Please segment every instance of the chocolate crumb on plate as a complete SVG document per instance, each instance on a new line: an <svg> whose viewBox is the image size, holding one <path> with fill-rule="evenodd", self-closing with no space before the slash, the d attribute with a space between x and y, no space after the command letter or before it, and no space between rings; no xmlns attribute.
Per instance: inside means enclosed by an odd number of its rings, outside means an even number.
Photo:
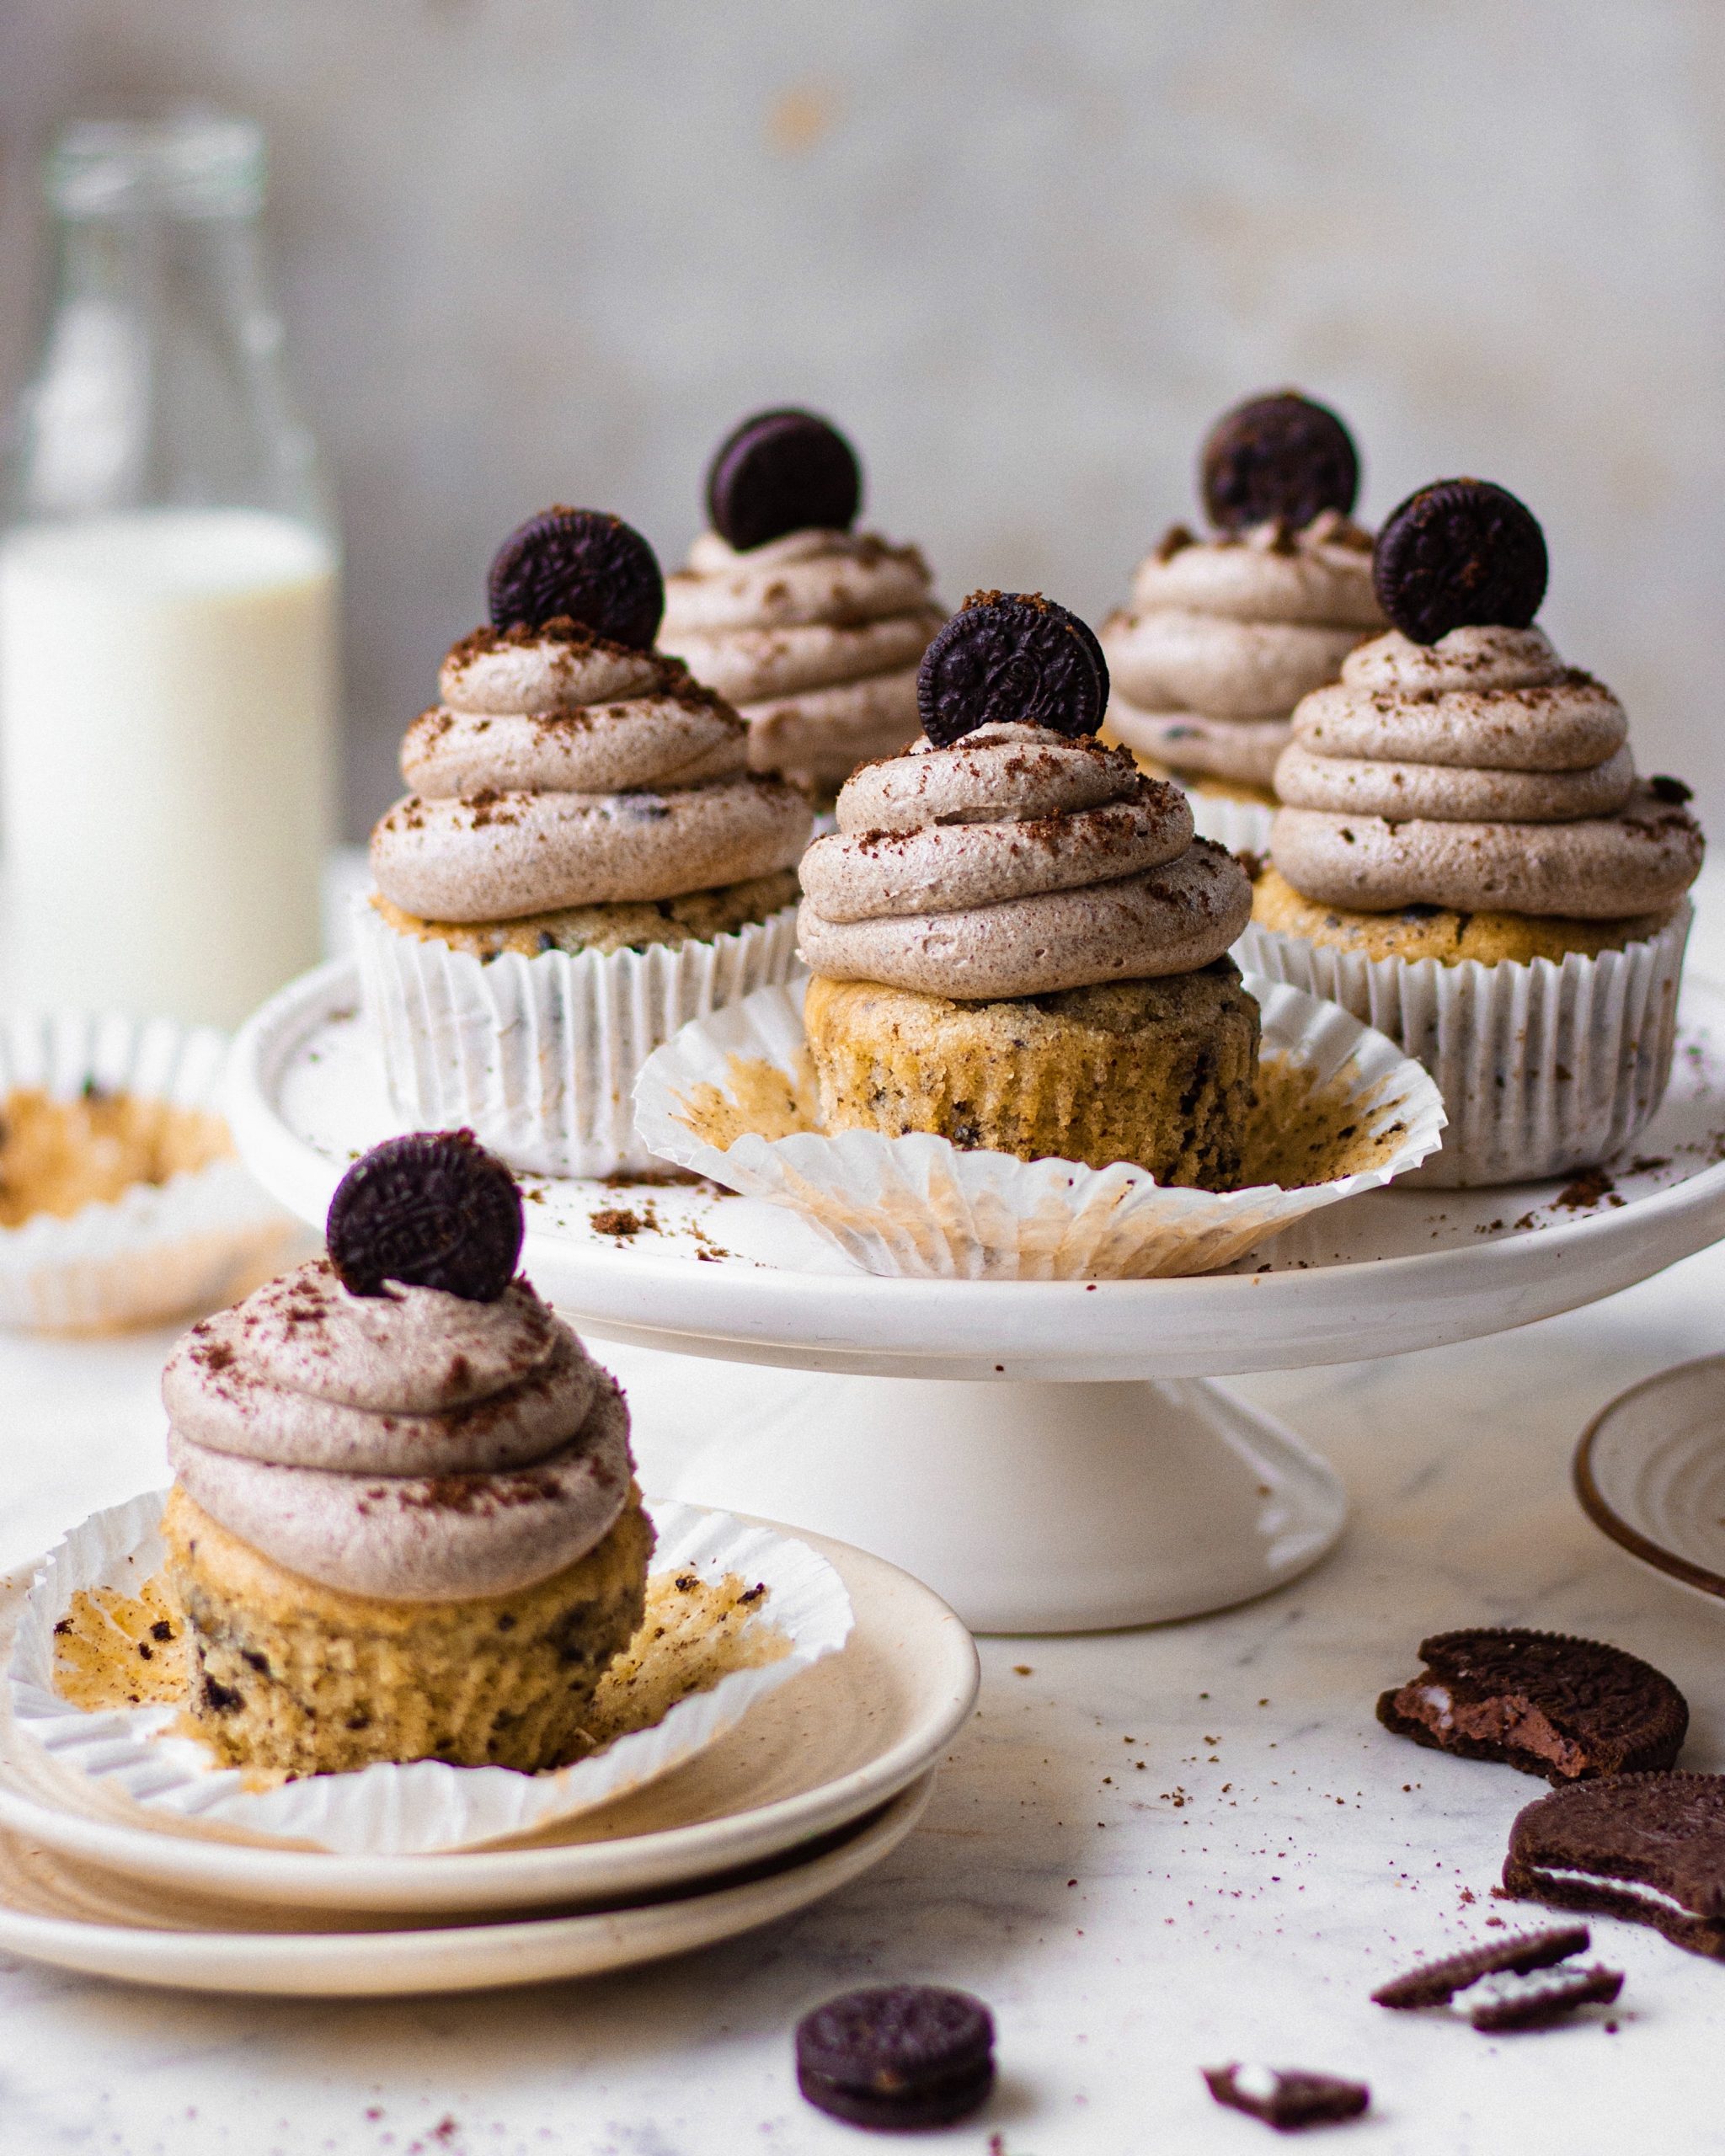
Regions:
<svg viewBox="0 0 1725 2156"><path fill-rule="evenodd" d="M1321 2125L1343 2122L1364 2114L1370 2103L1369 2086L1327 2073L1234 2063L1225 2067L1201 2069L1213 2099L1219 2104L1239 2110L1283 2132L1298 2131Z"/></svg>
<svg viewBox="0 0 1725 2156"><path fill-rule="evenodd" d="M1725 1776L1685 1772L1627 1775L1562 1788L1524 1808L1513 1824L1502 1887L1507 1897L1606 1915L1649 1926L1685 1951L1725 1960Z"/></svg>
<svg viewBox="0 0 1725 2156"><path fill-rule="evenodd" d="M1585 1924L1560 1926L1480 1945L1410 1970L1371 1993L1372 2002L1393 2009L1419 2009L1447 2004L1454 1995L1486 1977L1509 1973L1523 1974L1551 1967L1583 1951L1590 1944L1590 1934Z"/></svg>
<svg viewBox="0 0 1725 2156"><path fill-rule="evenodd" d="M795 2051L798 2086L806 2100L832 2116L877 2130L902 2130L953 2124L979 2109L992 2089L994 2074L992 2016L982 2002L963 1992L925 1984L863 1988L836 1997L805 2015L796 2028Z"/></svg>

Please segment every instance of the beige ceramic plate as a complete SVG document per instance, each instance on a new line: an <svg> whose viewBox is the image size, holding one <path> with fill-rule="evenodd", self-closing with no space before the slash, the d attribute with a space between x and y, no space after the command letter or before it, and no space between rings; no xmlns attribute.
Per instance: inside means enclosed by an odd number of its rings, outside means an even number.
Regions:
<svg viewBox="0 0 1725 2156"><path fill-rule="evenodd" d="M617 1803L505 1847L484 1852L360 1859L255 1843L229 1829L165 1820L62 1769L9 1721L0 1690L0 1825L45 1847L159 1885L227 1900L319 1909L441 1913L607 1903L670 1890L795 1849L873 1809L930 1770L971 1713L979 1668L970 1636L945 1604L906 1573L857 1549L798 1531L840 1572L854 1607L855 1626L847 1645L761 1701L730 1734L686 1764ZM0 1661L3 1661L31 1566L0 1582Z"/></svg>
<svg viewBox="0 0 1725 2156"><path fill-rule="evenodd" d="M853 1880L886 1856L916 1825L932 1788L931 1771L868 1817L824 1838L817 1853L712 1890L638 1906L529 1920L403 1928L372 1927L344 1914L319 1921L305 1909L266 1906L245 1909L171 1888L122 1879L0 1833L0 1951L127 1982L225 1993L347 1996L457 1991L597 1974L708 1945L794 1913Z"/></svg>
<svg viewBox="0 0 1725 2156"><path fill-rule="evenodd" d="M1630 1389L1605 1408L1583 1434L1574 1460L1574 1483L1582 1507L1601 1530L1645 1564L1710 1598L1725 1598L1725 1356L1714 1356L1669 1369Z"/></svg>

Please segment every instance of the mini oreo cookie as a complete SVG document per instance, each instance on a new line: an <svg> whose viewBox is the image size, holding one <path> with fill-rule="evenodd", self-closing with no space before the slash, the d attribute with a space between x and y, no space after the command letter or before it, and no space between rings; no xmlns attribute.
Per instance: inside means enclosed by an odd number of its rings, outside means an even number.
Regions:
<svg viewBox="0 0 1725 2156"><path fill-rule="evenodd" d="M1281 2132L1348 2121L1364 2114L1370 2104L1370 2086L1324 2073L1236 2063L1221 2068L1201 2069L1214 2100L1264 2121Z"/></svg>
<svg viewBox="0 0 1725 2156"><path fill-rule="evenodd" d="M712 526L734 550L747 551L791 532L806 529L849 530L862 504L862 476L857 457L846 439L826 419L799 408L761 411L745 420L722 442L709 467L706 499Z"/></svg>
<svg viewBox="0 0 1725 2156"><path fill-rule="evenodd" d="M1074 739L1094 734L1102 723L1108 696L1108 671L1095 634L1078 616L1041 595L988 591L972 594L928 645L918 670L918 707L923 731L936 746L947 746L985 725L1016 723L1041 725Z"/></svg>
<svg viewBox="0 0 1725 2156"><path fill-rule="evenodd" d="M1586 1950L1591 1942L1587 1925L1579 1924L1553 1928L1478 1946L1414 1968L1371 1993L1372 2002L1395 2009L1423 2009L1447 2004L1454 1996L1487 1977L1508 1974L1522 1975L1555 1966Z"/></svg>
<svg viewBox="0 0 1725 2156"><path fill-rule="evenodd" d="M479 1145L470 1130L405 1134L378 1145L350 1167L335 1190L327 1216L326 1235L330 1262L345 1287L357 1296L379 1295L388 1282L433 1288L477 1302L494 1302L505 1294L515 1275L525 1232L521 1193L508 1167Z"/></svg>
<svg viewBox="0 0 1725 2156"><path fill-rule="evenodd" d="M1649 1926L1687 1951L1725 1960L1725 1776L1675 1772L1624 1776L1563 1788L1525 1806L1513 1824L1502 1889L1508 1897L1616 1917Z"/></svg>
<svg viewBox="0 0 1725 2156"><path fill-rule="evenodd" d="M621 519L606 513L558 504L521 524L502 544L492 563L487 584L492 624L499 632L518 627L537 630L558 617L568 617L605 640L641 650L651 649L664 612L665 594L660 564L646 539Z"/></svg>
<svg viewBox="0 0 1725 2156"><path fill-rule="evenodd" d="M1378 601L1394 626L1416 643L1432 645L1457 627L1474 625L1523 628L1533 623L1546 592L1549 563L1543 532L1536 518L1519 499L1493 483L1461 477L1431 483L1402 502L1381 528L1374 551L1373 579Z"/></svg>
<svg viewBox="0 0 1725 2156"><path fill-rule="evenodd" d="M1220 531L1235 532L1274 520L1300 529L1327 510L1350 514L1357 497L1359 476L1358 453L1348 430L1333 412L1292 390L1252 398L1230 408L1212 427L1199 453L1200 489L1207 512Z"/></svg>
<svg viewBox="0 0 1725 2156"><path fill-rule="evenodd" d="M1461 1756L1499 1762L1556 1783L1669 1768L1687 1734L1688 1704L1670 1680L1646 1662L1611 1646L1569 1636L1512 1629L1482 1628L1434 1635L1419 1646L1426 1671L1377 1700L1377 1717L1386 1728L1421 1744Z"/></svg>
<svg viewBox="0 0 1725 2156"><path fill-rule="evenodd" d="M1451 2002L1451 2011L1482 2033L1511 2033L1549 2027L1585 2005L1613 2003L1621 1993L1623 1973L1599 1965L1583 1967L1566 1965L1525 1973L1485 1977Z"/></svg>
<svg viewBox="0 0 1725 2156"><path fill-rule="evenodd" d="M938 2127L967 2117L985 2101L994 2080L992 2016L983 2003L964 1992L925 1985L863 1988L836 1997L806 2015L796 2027L795 2048L798 2087L807 2100L823 2111L853 2124L884 2130Z"/></svg>

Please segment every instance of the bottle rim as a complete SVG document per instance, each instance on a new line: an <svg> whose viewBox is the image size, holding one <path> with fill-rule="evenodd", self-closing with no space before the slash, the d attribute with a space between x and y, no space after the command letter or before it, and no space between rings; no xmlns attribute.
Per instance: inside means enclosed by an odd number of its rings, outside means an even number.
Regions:
<svg viewBox="0 0 1725 2156"><path fill-rule="evenodd" d="M62 127L46 160L43 180L48 200L63 219L93 218L148 210L186 217L254 215L263 205L266 151L262 128L251 119L201 108L180 108L161 114L75 120Z"/></svg>

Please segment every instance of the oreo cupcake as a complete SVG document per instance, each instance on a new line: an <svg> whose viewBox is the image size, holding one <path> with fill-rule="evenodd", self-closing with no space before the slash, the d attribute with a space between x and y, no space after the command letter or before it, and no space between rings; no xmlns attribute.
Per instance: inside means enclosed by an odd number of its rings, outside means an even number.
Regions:
<svg viewBox="0 0 1725 2156"><path fill-rule="evenodd" d="M509 1172L462 1131L389 1140L357 1163L339 1187L328 1213L328 1257L303 1265L190 1331L171 1353L163 1380L175 1481L163 1517L170 1584L189 1628L195 1726L227 1763L303 1776L425 1758L537 1772L575 1757L595 1685L641 1622L653 1534L633 1480L628 1412L619 1389L515 1270L522 1241L521 1202Z"/></svg>
<svg viewBox="0 0 1725 2156"><path fill-rule="evenodd" d="M1252 968L1341 1003L1422 1060L1441 1087L1450 1122L1443 1152L1419 1177L1439 1185L1487 1184L1557 1174L1608 1159L1657 1109L1669 1075L1679 979L1703 843L1680 782L1637 776L1624 710L1605 685L1562 661L1535 622L1547 583L1546 541L1531 512L1498 486L1460 478L1425 487L1398 508L1376 542L1375 584L1393 629L1348 656L1338 682L1303 699L1277 770L1279 808L1245 948Z"/></svg>
<svg viewBox="0 0 1725 2156"><path fill-rule="evenodd" d="M836 834L815 841L804 860L798 946L812 975L803 1012L828 1132L933 1133L959 1148L1147 1168L1159 1182L1225 1191L1237 1182L1258 1057L1258 1011L1226 954L1250 911L1247 873L1223 847L1195 837L1185 796L1093 739L1107 702L1107 669L1091 632L1075 616L1038 595L975 594L933 642L919 671L923 738L902 755L864 766L839 794Z"/></svg>
<svg viewBox="0 0 1725 2156"><path fill-rule="evenodd" d="M812 827L808 798L789 783L748 769L748 727L721 697L653 647L664 603L660 568L644 539L614 516L558 507L526 523L505 542L489 573L491 623L458 642L442 664L439 703L416 719L403 742L402 767L411 792L387 812L371 835L376 894L359 909L358 944L367 1007L379 1033L394 1106L417 1123L468 1123L514 1167L558 1175L600 1175L649 1166L630 1128L629 1086L649 1053L689 1019L785 978L793 959L794 866Z"/></svg>
<svg viewBox="0 0 1725 2156"><path fill-rule="evenodd" d="M749 723L749 767L782 774L807 785L826 803L859 762L899 750L917 729L916 667L944 616L921 552L852 529L862 499L860 466L848 441L825 419L799 410L769 410L746 419L718 447L708 472L708 529L694 543L687 566L667 579L663 647L686 660L694 676L733 702Z"/></svg>
<svg viewBox="0 0 1725 2156"><path fill-rule="evenodd" d="M1135 572L1130 606L1105 619L1100 634L1115 683L1108 727L1154 774L1173 776L1191 793L1199 829L1235 846L1262 848L1275 801L1273 778L1295 706L1306 693L1334 680L1348 653L1384 623L1371 584L1371 536L1349 520L1359 487L1359 459L1349 432L1334 414L1291 391L1252 399L1226 414L1210 432L1200 456L1199 489L1215 536L1201 541L1183 526L1172 526Z"/></svg>

